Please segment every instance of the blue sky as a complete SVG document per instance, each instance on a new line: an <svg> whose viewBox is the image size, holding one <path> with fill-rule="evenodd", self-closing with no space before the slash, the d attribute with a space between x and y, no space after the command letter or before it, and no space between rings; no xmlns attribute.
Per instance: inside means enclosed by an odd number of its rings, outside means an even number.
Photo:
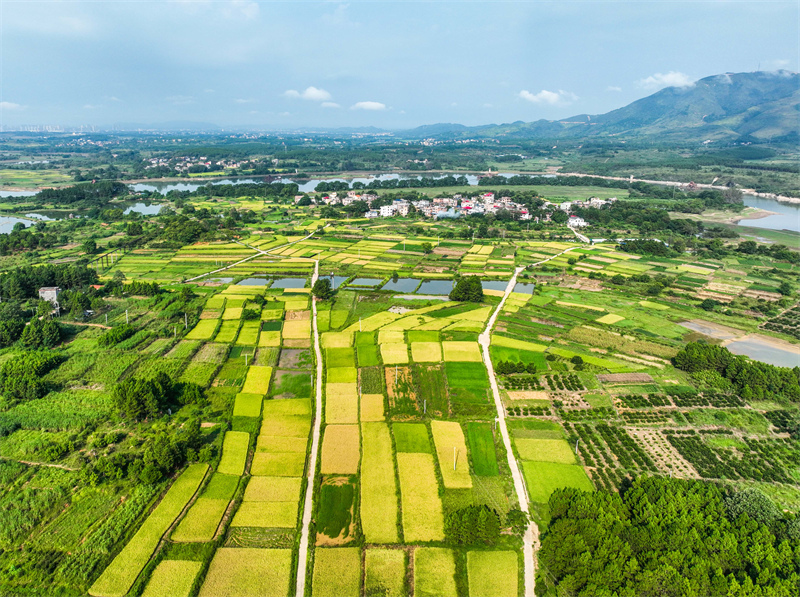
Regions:
<svg viewBox="0 0 800 597"><path fill-rule="evenodd" d="M672 1L446 2L257 2L248 0L98 1L0 0L0 118L6 126L25 124L101 125L192 121L263 128L370 126L402 128L439 122L457 122L470 125L602 113L621 106L670 84L686 85L702 77L727 72L786 69L797 72L800 50L797 2Z"/></svg>

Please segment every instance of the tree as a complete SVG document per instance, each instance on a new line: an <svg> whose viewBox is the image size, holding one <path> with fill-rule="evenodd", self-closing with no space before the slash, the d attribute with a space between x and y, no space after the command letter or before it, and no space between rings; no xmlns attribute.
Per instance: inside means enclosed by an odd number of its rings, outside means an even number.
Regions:
<svg viewBox="0 0 800 597"><path fill-rule="evenodd" d="M24 329L20 338L21 343L28 348L50 348L58 344L61 340L61 327L57 322L50 319L42 319L34 318Z"/></svg>
<svg viewBox="0 0 800 597"><path fill-rule="evenodd" d="M143 234L143 228L141 223L137 222L130 222L126 228L126 234L129 236L138 236Z"/></svg>
<svg viewBox="0 0 800 597"><path fill-rule="evenodd" d="M792 294L793 290L792 285L787 281L782 281L778 287L777 290L781 295L788 296Z"/></svg>
<svg viewBox="0 0 800 597"><path fill-rule="evenodd" d="M433 247L431 243L429 242L423 242L421 246L422 250L424 254L429 254L433 252Z"/></svg>
<svg viewBox="0 0 800 597"><path fill-rule="evenodd" d="M742 515L746 514L752 520L768 526L781 517L781 512L770 499L762 492L754 487L741 490L733 491L725 497L725 505L727 509L729 518L734 522Z"/></svg>
<svg viewBox="0 0 800 597"><path fill-rule="evenodd" d="M333 297L333 291L330 279L326 278L318 278L313 287L312 292L313 296L322 300L327 300Z"/></svg>
<svg viewBox="0 0 800 597"><path fill-rule="evenodd" d="M81 246L81 248L86 254L91 255L97 252L97 243L92 239L87 239Z"/></svg>
<svg viewBox="0 0 800 597"><path fill-rule="evenodd" d="M453 289L449 295L449 300L464 302L482 302L483 298L483 291L481 281L478 276L462 276L457 281Z"/></svg>

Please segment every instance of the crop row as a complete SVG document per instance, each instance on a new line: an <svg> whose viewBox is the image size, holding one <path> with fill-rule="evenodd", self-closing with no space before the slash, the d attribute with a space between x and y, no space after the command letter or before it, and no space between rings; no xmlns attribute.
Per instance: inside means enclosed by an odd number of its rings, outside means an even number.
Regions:
<svg viewBox="0 0 800 597"><path fill-rule="evenodd" d="M603 407L588 409L580 409L566 410L562 408L559 400L553 403L557 410L559 417L564 421L608 420L617 418L616 412L610 407Z"/></svg>
<svg viewBox="0 0 800 597"><path fill-rule="evenodd" d="M652 394L644 395L631 394L627 395L620 395L616 398L628 408L645 408L652 407L671 406L671 402L668 397L660 394Z"/></svg>
<svg viewBox="0 0 800 597"><path fill-rule="evenodd" d="M508 377L504 379L503 383L505 388L521 390L544 390L544 387L537 376L531 375L521 375L523 376Z"/></svg>
<svg viewBox="0 0 800 597"><path fill-rule="evenodd" d="M549 407L543 406L544 407L512 406L507 409L509 415L514 416L550 416L552 413Z"/></svg>
<svg viewBox="0 0 800 597"><path fill-rule="evenodd" d="M676 392L674 393L668 393L675 405L679 407L704 407L727 408L740 407L745 405L744 400L737 396L733 395L715 392L705 392L701 394L694 392Z"/></svg>
<svg viewBox="0 0 800 597"><path fill-rule="evenodd" d="M568 375L547 375L543 377L550 390L559 390L578 391L586 389L576 374L570 374Z"/></svg>

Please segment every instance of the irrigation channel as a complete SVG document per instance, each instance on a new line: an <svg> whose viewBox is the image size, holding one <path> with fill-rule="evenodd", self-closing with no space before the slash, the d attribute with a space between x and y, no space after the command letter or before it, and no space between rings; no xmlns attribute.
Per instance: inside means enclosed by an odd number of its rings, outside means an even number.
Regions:
<svg viewBox="0 0 800 597"><path fill-rule="evenodd" d="M307 572L308 549L314 484L318 455L321 426L322 400L323 363L318 329L316 301L312 295L312 326L316 359L316 371L315 414L310 458L307 468L307 483L302 522L301 537L298 554L298 564L296 582L296 597L304 597ZM313 287L318 278L319 268L319 260L315 260L315 267L311 282Z"/></svg>

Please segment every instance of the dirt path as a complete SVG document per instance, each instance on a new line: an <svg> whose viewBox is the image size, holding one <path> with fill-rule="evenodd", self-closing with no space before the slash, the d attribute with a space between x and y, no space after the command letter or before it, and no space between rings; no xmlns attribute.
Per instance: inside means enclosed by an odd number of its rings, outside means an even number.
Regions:
<svg viewBox="0 0 800 597"><path fill-rule="evenodd" d="M0 457L0 460L3 460L11 462L16 462L30 466L40 466L45 467L56 468L69 471L76 471L80 469L71 467L61 464L48 463L28 461L12 459L10 458Z"/></svg>
<svg viewBox="0 0 800 597"><path fill-rule="evenodd" d="M529 513L528 499L522 475L512 449L505 418L505 413L490 356L489 349L491 337L491 331L506 300L516 284L517 277L524 268L519 266L515 271L506 288L502 299L500 303L492 314L483 333L479 337L479 342L482 348L484 360L488 373L497 413L498 427L502 436L510 469L521 510ZM535 522L531 522L523 538L524 570L524 597L535 597L535 551L539 543L539 530Z"/></svg>
<svg viewBox="0 0 800 597"><path fill-rule="evenodd" d="M317 309L315 300L312 296L312 321L314 340L314 347L316 358L316 384L315 413L311 451L307 471L307 483L302 522L301 538L298 554L298 564L296 580L296 597L304 597L307 572L309 540L314 482L318 456L321 425L323 365L317 320ZM312 279L312 286L318 280L319 261L315 259L315 267Z"/></svg>

